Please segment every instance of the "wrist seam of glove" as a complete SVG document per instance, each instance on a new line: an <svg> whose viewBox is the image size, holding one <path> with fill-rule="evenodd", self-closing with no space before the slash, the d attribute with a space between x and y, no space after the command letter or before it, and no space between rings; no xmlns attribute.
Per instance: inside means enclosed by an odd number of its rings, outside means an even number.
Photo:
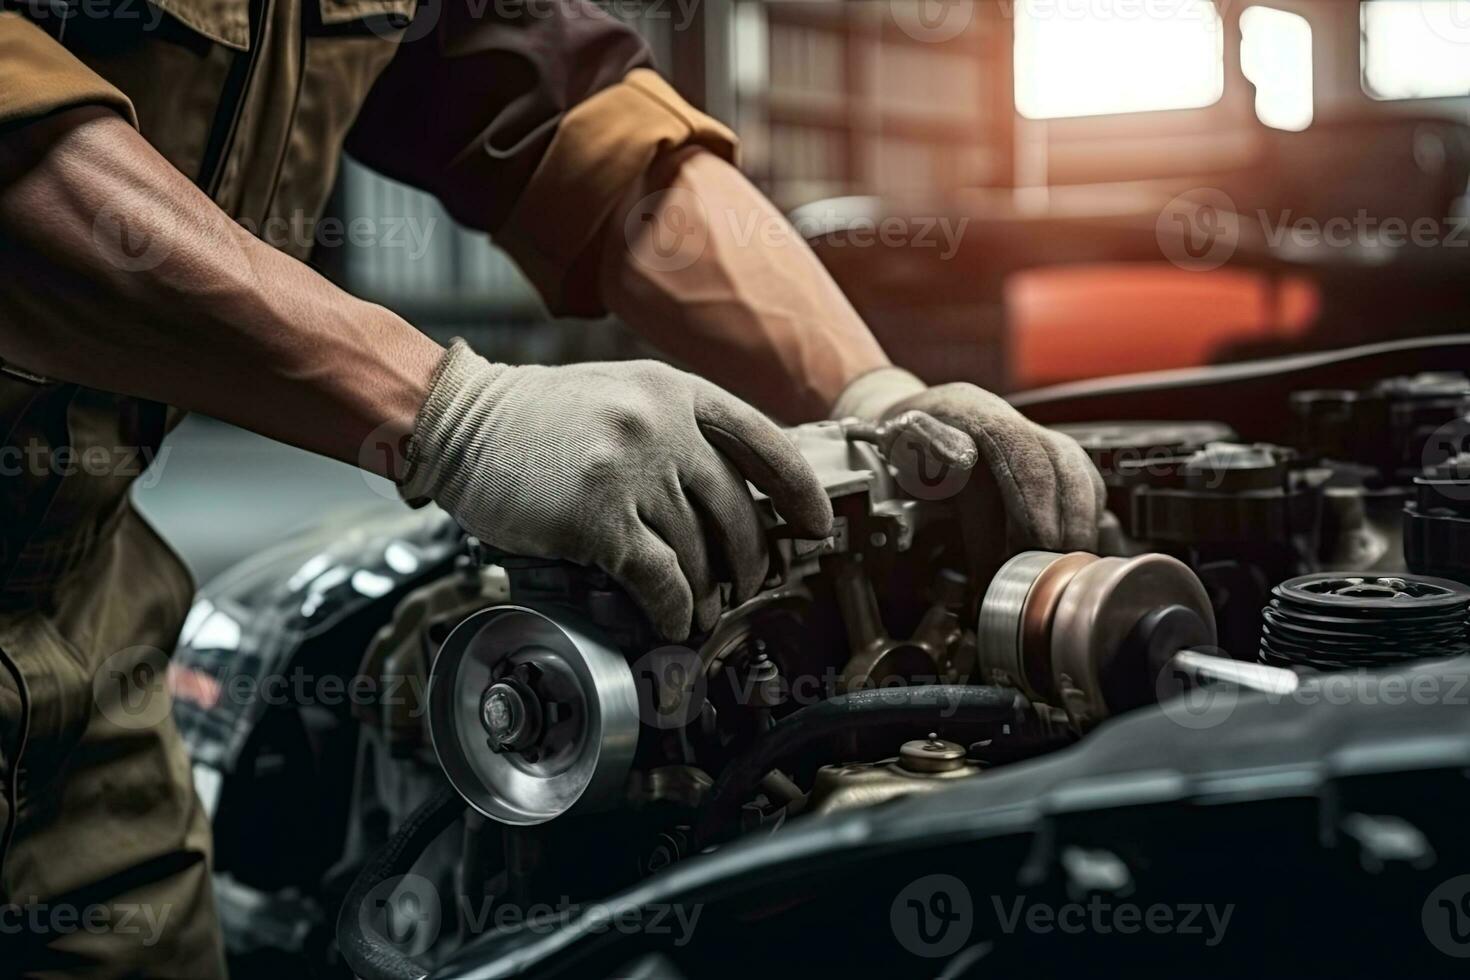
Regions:
<svg viewBox="0 0 1470 980"><path fill-rule="evenodd" d="M866 372L849 383L839 396L832 409L830 417L836 419L851 417L878 420L899 401L928 389L927 385L910 371L890 365Z"/></svg>
<svg viewBox="0 0 1470 980"><path fill-rule="evenodd" d="M432 373L427 394L417 413L405 453L407 474L398 487L400 497L413 506L419 506L436 497L443 487L448 474L445 463L450 461L450 442L459 428L463 411L455 407L468 388L483 389L507 369L505 365L493 364L479 355L461 338L454 338Z"/></svg>

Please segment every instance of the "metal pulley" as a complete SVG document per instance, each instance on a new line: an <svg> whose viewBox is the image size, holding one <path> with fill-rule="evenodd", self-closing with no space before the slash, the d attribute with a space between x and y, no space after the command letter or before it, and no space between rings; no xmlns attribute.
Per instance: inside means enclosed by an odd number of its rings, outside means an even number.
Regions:
<svg viewBox="0 0 1470 980"><path fill-rule="evenodd" d="M440 763L455 789L478 811L502 824L538 825L568 812L598 809L620 799L637 743L640 716L633 675L622 655L587 626L559 612L555 616L523 606L497 606L478 612L461 622L445 641L429 672L429 732Z"/></svg>
<svg viewBox="0 0 1470 980"><path fill-rule="evenodd" d="M1030 698L1062 708L1074 726L1085 730L1108 717L1158 699L1160 677L1181 678L1192 685L1224 680L1255 690L1293 689L1297 678L1290 672L1215 656L1216 628L1212 605L1198 577L1180 561L1162 554L1146 554L1131 558L1102 558L1086 553L1025 552L1008 561L992 581L981 607L978 630L979 660L984 682L1019 686Z"/></svg>
<svg viewBox="0 0 1470 980"><path fill-rule="evenodd" d="M1295 578L1274 587L1271 601L1263 611L1264 625L1260 647L1261 663L1326 671L1393 666L1425 659L1460 657L1470 653L1470 587L1453 580L1414 575L1355 575L1336 572L1321 572Z"/></svg>

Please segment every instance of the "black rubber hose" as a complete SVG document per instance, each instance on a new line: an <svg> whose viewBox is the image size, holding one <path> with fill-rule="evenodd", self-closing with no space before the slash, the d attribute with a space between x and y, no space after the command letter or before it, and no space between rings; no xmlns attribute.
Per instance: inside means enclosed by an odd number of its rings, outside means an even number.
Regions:
<svg viewBox="0 0 1470 980"><path fill-rule="evenodd" d="M748 749L727 766L717 782L693 832L694 852L718 840L744 803L753 794L762 778L783 760L836 734L850 731L854 726L887 725L912 725L917 735L964 725L1022 723L1029 707L1024 697L1013 689L989 686L935 685L867 690L840 695L803 708L781 720Z"/></svg>
<svg viewBox="0 0 1470 980"><path fill-rule="evenodd" d="M336 928L336 937L341 954L354 975L362 980L422 980L429 972L376 930L364 929L364 905L379 886L393 878L407 873L418 856L464 812L465 803L452 787L442 786L408 817L399 829L380 850L373 854L354 881L339 911Z"/></svg>

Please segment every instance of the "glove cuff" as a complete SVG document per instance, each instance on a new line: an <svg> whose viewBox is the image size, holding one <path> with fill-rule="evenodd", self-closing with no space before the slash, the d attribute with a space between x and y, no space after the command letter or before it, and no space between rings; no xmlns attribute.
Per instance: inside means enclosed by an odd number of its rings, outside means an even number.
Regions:
<svg viewBox="0 0 1470 980"><path fill-rule="evenodd" d="M457 457L451 443L469 428L483 425L491 403L485 396L486 389L507 369L505 365L493 364L473 351L463 339L456 338L441 358L431 377L428 394L418 411L406 451L407 475L398 486L399 496L412 506L421 506L439 495L448 480Z"/></svg>
<svg viewBox="0 0 1470 980"><path fill-rule="evenodd" d="M850 382L835 402L830 417L836 419L851 417L878 420L897 403L929 388L918 377L906 370L891 365L866 372Z"/></svg>

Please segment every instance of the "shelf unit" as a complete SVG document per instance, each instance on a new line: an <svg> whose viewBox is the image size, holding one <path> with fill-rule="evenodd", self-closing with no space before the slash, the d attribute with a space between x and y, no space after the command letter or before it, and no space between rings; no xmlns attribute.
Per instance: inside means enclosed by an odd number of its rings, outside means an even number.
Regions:
<svg viewBox="0 0 1470 980"><path fill-rule="evenodd" d="M792 207L822 198L854 194L936 194L966 186L993 186L1008 179L1009 91L994 92L996 78L1009 78L1009 33L994 4L951 2L944 9L957 15L956 27L928 35L922 29L925 6L939 0L771 0L744 0L735 7L732 25L737 126L745 148L744 166L782 206Z"/></svg>

